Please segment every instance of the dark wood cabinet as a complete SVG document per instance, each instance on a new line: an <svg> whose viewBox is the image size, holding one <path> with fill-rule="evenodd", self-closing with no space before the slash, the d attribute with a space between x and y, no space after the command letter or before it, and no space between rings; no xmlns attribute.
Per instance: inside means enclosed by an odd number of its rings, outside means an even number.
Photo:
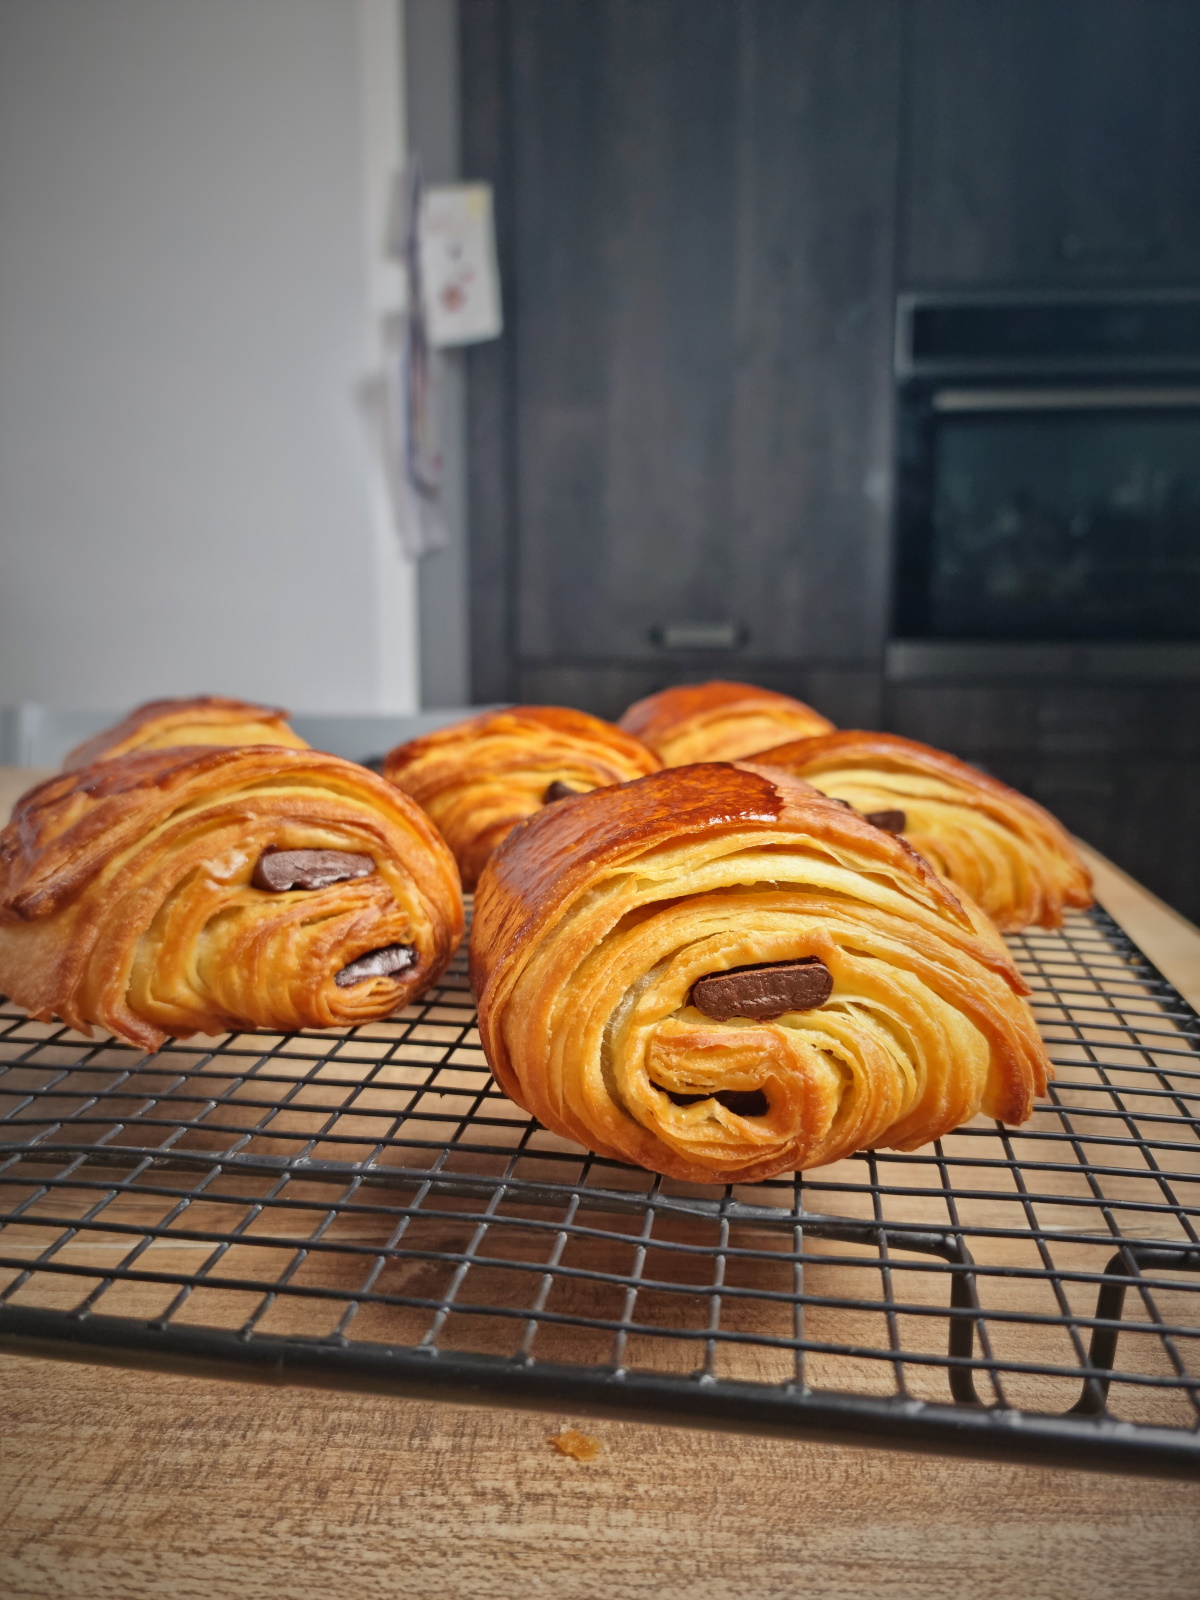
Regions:
<svg viewBox="0 0 1200 1600"><path fill-rule="evenodd" d="M902 281L914 286L1094 285L1195 280L1200 274L1200 10L1194 0L909 0L906 66Z"/></svg>
<svg viewBox="0 0 1200 1600"><path fill-rule="evenodd" d="M1022 755L1034 759L1171 757L1200 761L1200 686L1193 684L1128 685L1063 683L1013 685L952 683L891 684L888 691L888 713L896 731L972 759Z"/></svg>
<svg viewBox="0 0 1200 1600"><path fill-rule="evenodd" d="M772 681L800 692L813 672L841 669L852 677L877 666L885 637L892 410L890 369L902 10L893 0L515 0L463 0L467 170L496 182L506 309L505 349L471 358L472 526L476 696L562 696L610 712L617 682L660 683L715 672Z"/></svg>
<svg viewBox="0 0 1200 1600"><path fill-rule="evenodd" d="M887 725L895 731L957 753L1038 800L1067 826L1188 916L1200 921L1200 684L1045 683L942 683L894 683L887 689Z"/></svg>
<svg viewBox="0 0 1200 1600"><path fill-rule="evenodd" d="M1200 914L1200 671L1181 684L1049 668L1041 681L885 681L894 455L893 312L897 288L1081 289L1200 284L1200 0L461 0L463 171L495 185L505 337L469 351L468 422L472 692L477 700L561 701L608 715L668 683L718 676L745 678L810 699L843 726L887 726L966 756L1034 794L1085 837L1194 917Z"/></svg>
<svg viewBox="0 0 1200 1600"><path fill-rule="evenodd" d="M1142 883L1194 921L1200 922L1200 847L1197 843L1197 828L1200 823L1200 761L1156 757L1042 761L1015 764L1011 771L1004 762L997 763L996 774L1015 784L1043 804L1075 834L1088 841Z"/></svg>

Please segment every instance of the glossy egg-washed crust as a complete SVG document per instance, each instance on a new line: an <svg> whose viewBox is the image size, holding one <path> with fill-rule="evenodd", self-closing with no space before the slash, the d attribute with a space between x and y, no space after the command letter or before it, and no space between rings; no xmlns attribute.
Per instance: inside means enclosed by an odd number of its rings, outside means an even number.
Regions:
<svg viewBox="0 0 1200 1600"><path fill-rule="evenodd" d="M543 808L547 789L556 781L582 793L632 780L659 769L659 759L637 740L607 722L580 711L554 706L520 706L496 713L485 713L395 748L385 757L384 775L413 798L427 812L454 852L466 890L472 890L489 855L516 825Z"/></svg>
<svg viewBox="0 0 1200 1600"><path fill-rule="evenodd" d="M782 694L740 682L714 681L670 688L630 705L618 725L653 750L666 767L713 761L731 761L745 758L770 745L831 730L835 725L808 705Z"/></svg>
<svg viewBox="0 0 1200 1600"><path fill-rule="evenodd" d="M463 911L458 876L449 852L420 809L373 772L329 754L268 746L178 748L134 753L51 779L24 796L0 837L0 989L42 1021L56 1015L85 1033L95 1026L150 1049L172 1036L261 1028L281 1031L357 1024L390 1014L442 974L462 937ZM250 882L259 856L272 849L327 849L369 856L375 865L370 875L317 890L271 893ZM396 943L414 947L416 963L403 973L339 987L334 975L359 956Z"/></svg>
<svg viewBox="0 0 1200 1600"><path fill-rule="evenodd" d="M972 898L1005 931L1014 932L1030 925L1061 927L1064 908L1085 908L1092 903L1091 878L1066 831L1047 811L1024 795L945 752L894 734L842 731L785 744L755 756L758 763L782 768L865 814L893 809L905 812L904 837L946 878Z"/></svg>
<svg viewBox="0 0 1200 1600"><path fill-rule="evenodd" d="M487 864L477 891L470 960L483 1046L499 1087L554 1131L599 1153L690 1181L743 1181L830 1162L866 1147L916 1148L983 1111L1013 1124L1026 1119L1051 1070L1023 994L1029 992L991 923L944 884L908 845L784 773L744 763L678 768L552 807L509 837ZM711 972L814 956L833 974L833 994L822 1007L766 1021L714 1021L688 1002L694 982ZM715 1098L723 1091L757 1091L767 1097L764 1115L742 1114ZM668 1093L709 1098L677 1105Z"/></svg>
<svg viewBox="0 0 1200 1600"><path fill-rule="evenodd" d="M300 749L308 748L307 743L289 727L285 711L218 695L149 702L135 709L121 721L70 751L63 764L64 771L76 770L135 751L194 745L220 745L267 744Z"/></svg>

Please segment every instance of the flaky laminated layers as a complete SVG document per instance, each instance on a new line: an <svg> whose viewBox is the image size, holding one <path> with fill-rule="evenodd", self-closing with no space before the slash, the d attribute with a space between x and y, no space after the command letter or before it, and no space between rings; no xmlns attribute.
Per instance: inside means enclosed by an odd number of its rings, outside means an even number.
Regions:
<svg viewBox="0 0 1200 1600"><path fill-rule="evenodd" d="M1082 908L1092 904L1091 879L1069 835L1047 811L1024 795L953 756L922 743L891 734L843 731L781 745L756 755L755 762L785 769L864 814L895 814L901 832L934 869L964 891L1006 932L1032 925L1060 927L1064 908Z"/></svg>
<svg viewBox="0 0 1200 1600"><path fill-rule="evenodd" d="M351 1025L386 1016L441 975L462 938L463 910L457 873L449 851L419 808L379 777L356 764L310 750L252 746L178 748L127 755L52 779L24 796L0 837L0 989L39 1018L59 1017L85 1033L96 1025L136 1044L155 1048L168 1037L258 1028L277 1030ZM355 875L324 887L277 892L254 882L263 858L288 850L302 863L336 851ZM369 956L380 971L356 981L353 964Z"/></svg>
<svg viewBox="0 0 1200 1600"><path fill-rule="evenodd" d="M650 747L667 767L703 762L740 760L770 745L831 730L835 725L813 708L789 696L747 684L719 680L665 689L629 706L618 725Z"/></svg>
<svg viewBox="0 0 1200 1600"><path fill-rule="evenodd" d="M1026 1120L1051 1071L1018 974L993 925L954 895L907 845L782 772L721 764L669 770L626 786L565 802L519 829L494 855L480 880L470 954L483 1046L500 1088L553 1130L597 1152L685 1180L739 1182L826 1163L874 1145L913 1149L983 1112L1014 1124ZM694 985L708 975L800 958L823 963L833 982L825 1004L771 1018L715 1020L692 1003Z"/></svg>
<svg viewBox="0 0 1200 1600"><path fill-rule="evenodd" d="M564 791L582 792L635 779L660 768L658 758L638 741L610 724L583 712L557 706L520 706L496 713L485 713L394 748L385 759L384 775L418 802L431 818L455 854L466 889L473 888L488 857L513 828Z"/></svg>
<svg viewBox="0 0 1200 1600"><path fill-rule="evenodd" d="M98 762L138 751L197 745L219 745L268 744L307 750L308 744L289 727L286 711L222 696L201 696L150 702L139 706L121 721L69 752L63 764L65 771L78 770Z"/></svg>

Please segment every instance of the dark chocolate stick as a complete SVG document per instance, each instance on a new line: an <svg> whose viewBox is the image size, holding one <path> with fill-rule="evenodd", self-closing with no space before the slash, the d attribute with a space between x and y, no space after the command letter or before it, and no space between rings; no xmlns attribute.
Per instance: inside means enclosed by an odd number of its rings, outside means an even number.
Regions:
<svg viewBox="0 0 1200 1600"><path fill-rule="evenodd" d="M691 1003L704 1014L717 1021L726 1021L736 1017L765 1020L777 1017L787 1012L814 1009L829 999L833 986L832 974L819 958L811 957L773 963L759 964L706 975L694 984L691 993Z"/></svg>
<svg viewBox="0 0 1200 1600"><path fill-rule="evenodd" d="M543 796L543 804L550 804L568 798L573 797L583 792L574 788L560 780L555 780L546 789Z"/></svg>
<svg viewBox="0 0 1200 1600"><path fill-rule="evenodd" d="M335 983L341 987L347 987L373 978L393 976L407 970L416 964L416 953L412 945L394 944L365 953L349 963L335 974Z"/></svg>
<svg viewBox="0 0 1200 1600"><path fill-rule="evenodd" d="M674 1104L684 1106L712 1098L738 1115L749 1117L764 1116L769 1110L769 1103L765 1092L760 1089L742 1091L732 1090L717 1091L711 1095L701 1094L686 1094L673 1091L665 1091Z"/></svg>
<svg viewBox="0 0 1200 1600"><path fill-rule="evenodd" d="M882 830L897 834L903 832L906 826L907 820L905 811L900 809L886 809L865 814L865 820Z"/></svg>
<svg viewBox="0 0 1200 1600"><path fill-rule="evenodd" d="M375 871L375 861L367 855L324 849L266 851L258 861L251 881L255 887L272 892L284 892L295 889L312 890L367 876Z"/></svg>

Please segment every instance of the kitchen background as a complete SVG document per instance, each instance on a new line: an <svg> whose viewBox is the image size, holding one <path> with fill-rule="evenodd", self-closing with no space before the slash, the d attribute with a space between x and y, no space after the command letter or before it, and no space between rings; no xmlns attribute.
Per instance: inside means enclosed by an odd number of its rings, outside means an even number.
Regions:
<svg viewBox="0 0 1200 1600"><path fill-rule="evenodd" d="M957 752L1023 788L1184 913L1200 918L1200 13L1194 0L254 0L0 0L0 704L118 710L150 695L211 690L260 696L308 713L388 713L505 700L563 701L608 715L663 684L714 676L746 678L808 698L842 725L885 726ZM448 546L413 563L400 555L366 436L361 400L396 286L382 250L389 182L407 146L434 183L466 176L494 186L504 335L445 357L441 410Z"/></svg>

